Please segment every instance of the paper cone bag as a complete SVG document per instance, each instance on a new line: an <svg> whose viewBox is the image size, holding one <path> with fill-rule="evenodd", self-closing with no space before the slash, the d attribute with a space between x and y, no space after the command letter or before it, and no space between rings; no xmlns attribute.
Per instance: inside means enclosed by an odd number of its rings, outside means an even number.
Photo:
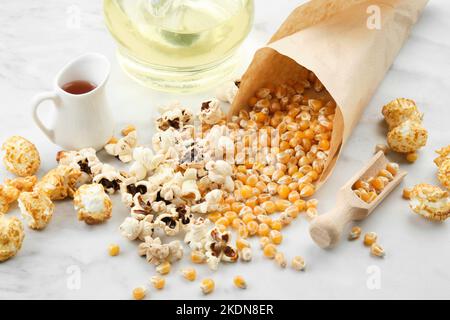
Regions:
<svg viewBox="0 0 450 320"><path fill-rule="evenodd" d="M230 110L230 116L234 114L247 105L249 98L253 96L257 89L268 83L276 85L307 76L310 69L317 76L337 104L336 112L329 156L325 168L318 182L318 187L328 178L334 167L343 145L350 136L362 113L407 38L412 27L429 0L313 0L295 9L272 38L267 46L257 51L252 62L241 80L240 88Z"/></svg>

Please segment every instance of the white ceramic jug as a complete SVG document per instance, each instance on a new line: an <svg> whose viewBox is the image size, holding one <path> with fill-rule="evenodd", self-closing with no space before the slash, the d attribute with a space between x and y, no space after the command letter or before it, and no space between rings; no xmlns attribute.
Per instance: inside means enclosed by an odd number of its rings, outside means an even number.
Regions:
<svg viewBox="0 0 450 320"><path fill-rule="evenodd" d="M55 80L53 91L39 94L32 101L32 113L35 123L52 142L68 150L78 150L83 148L90 147L100 150L113 135L114 125L113 117L105 96L105 87L110 71L110 64L105 56L95 53L87 53L71 61L60 71ZM49 99L54 103L55 115L53 122L49 127L45 126L39 117L38 110L41 103ZM63 86L68 83L81 80L87 81L95 85L94 90L81 94L72 94L63 90Z"/></svg>

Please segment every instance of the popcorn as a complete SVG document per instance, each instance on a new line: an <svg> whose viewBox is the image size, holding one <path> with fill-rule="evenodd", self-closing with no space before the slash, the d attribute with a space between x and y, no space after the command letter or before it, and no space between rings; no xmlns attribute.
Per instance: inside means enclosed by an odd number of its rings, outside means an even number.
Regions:
<svg viewBox="0 0 450 320"><path fill-rule="evenodd" d="M190 224L188 230L185 235L184 242L189 245L190 248L194 251L199 250L203 250L205 246L206 242L207 235L212 226L210 220L206 220L201 217L199 217Z"/></svg>
<svg viewBox="0 0 450 320"><path fill-rule="evenodd" d="M97 157L95 149L91 148L85 148L78 151L61 151L57 153L56 159L59 164L69 166L74 168L80 171L81 175L77 184L80 185L92 182L93 177L101 173L102 169L104 165Z"/></svg>
<svg viewBox="0 0 450 320"><path fill-rule="evenodd" d="M132 165L129 171L131 175L135 177L139 180L142 180L146 178L148 173L154 170L161 164L164 159L164 155L160 154L154 155L151 149L143 147L136 147L133 152L133 158L135 161Z"/></svg>
<svg viewBox="0 0 450 320"><path fill-rule="evenodd" d="M54 210L55 206L50 199L45 193L37 191L31 192L23 192L20 196L18 202L19 207L22 215L24 219L27 223L30 228L38 230L44 229L50 221L53 215Z"/></svg>
<svg viewBox="0 0 450 320"><path fill-rule="evenodd" d="M206 194L204 197L205 201L199 204L194 205L190 208L193 212L202 213L204 214L209 212L218 211L220 208L223 202L223 191L219 189L214 189Z"/></svg>
<svg viewBox="0 0 450 320"><path fill-rule="evenodd" d="M161 228L167 236L172 236L177 235L180 231L185 229L191 222L193 216L190 212L190 208L185 205L184 206L172 207L168 213L161 214L157 216L154 223L155 227Z"/></svg>
<svg viewBox="0 0 450 320"><path fill-rule="evenodd" d="M78 220L83 221L88 224L96 224L101 223L107 220L111 217L112 213L112 203L109 197L105 192L103 187L98 184L88 184L80 187L76 192L74 198L74 205L75 209L78 213Z"/></svg>
<svg viewBox="0 0 450 320"><path fill-rule="evenodd" d="M234 190L234 183L231 177L232 175L232 169L230 164L225 161L221 160L214 161L212 160L207 163L205 167L208 171L208 177L211 181L216 183L222 186L225 190L230 192Z"/></svg>
<svg viewBox="0 0 450 320"><path fill-rule="evenodd" d="M154 232L153 215L147 215L144 219L140 220L132 217L127 217L120 226L119 228L121 235L125 237L130 240L134 240L138 239L144 241L146 237L151 237Z"/></svg>
<svg viewBox="0 0 450 320"><path fill-rule="evenodd" d="M392 101L388 104L384 106L382 112L389 127L389 131L387 137L387 141L390 149L400 153L412 153L425 145L428 137L428 132L422 125L422 119L423 115L419 112L415 102L412 100L400 98Z"/></svg>
<svg viewBox="0 0 450 320"><path fill-rule="evenodd" d="M387 140L389 147L393 150L397 152L404 153L408 153L413 152L426 145L428 135L427 130L419 123L411 120L407 120L398 126L394 128L388 133Z"/></svg>
<svg viewBox="0 0 450 320"><path fill-rule="evenodd" d="M40 167L40 156L38 151L34 144L22 137L18 136L12 136L3 143L2 149L5 153L3 160L5 166L7 170L14 174L18 176L24 177L34 175Z"/></svg>
<svg viewBox="0 0 450 320"><path fill-rule="evenodd" d="M410 195L410 200L409 204L411 209L416 213L430 220L443 221L450 216L450 198L448 192L445 191L435 186L427 184L418 184L412 188Z"/></svg>
<svg viewBox="0 0 450 320"><path fill-rule="evenodd" d="M7 179L6 178L5 183L7 186L15 188L21 192L28 192L32 191L37 181L37 177L35 176L29 176L27 177L20 177L13 179Z"/></svg>
<svg viewBox="0 0 450 320"><path fill-rule="evenodd" d="M231 104L236 96L240 85L240 80L237 80L233 81L229 81L227 82L222 86L217 89L215 94L217 98L218 99L224 102L227 102Z"/></svg>
<svg viewBox="0 0 450 320"><path fill-rule="evenodd" d="M225 118L225 115L222 110L220 106L220 102L216 99L212 99L211 101L203 102L201 108L200 115L199 113L199 118L202 123L207 123L205 124L213 125L218 123Z"/></svg>
<svg viewBox="0 0 450 320"><path fill-rule="evenodd" d="M181 188L181 196L185 199L190 199L194 201L196 201L200 200L201 196L200 192L197 185L197 170L193 168L188 168L183 176L183 180Z"/></svg>
<svg viewBox="0 0 450 320"><path fill-rule="evenodd" d="M421 123L423 115L419 111L414 101L409 99L399 98L392 101L383 107L382 112L388 125L390 130L409 120L414 122Z"/></svg>
<svg viewBox="0 0 450 320"><path fill-rule="evenodd" d="M96 175L93 179L93 183L99 184L103 186L106 192L113 195L116 191L120 190L120 184L126 179L126 174L118 171L113 167L109 165L104 165L100 174Z"/></svg>
<svg viewBox="0 0 450 320"><path fill-rule="evenodd" d="M16 188L12 186L6 185L0 185L0 214L8 212L11 204L15 202L18 198L20 194L20 191Z"/></svg>
<svg viewBox="0 0 450 320"><path fill-rule="evenodd" d="M164 131L170 128L177 130L183 129L183 127L189 124L192 124L193 120L193 115L191 111L186 108L180 106L180 105L177 105L163 113L156 121L156 126L159 130Z"/></svg>
<svg viewBox="0 0 450 320"><path fill-rule="evenodd" d="M448 189L450 189L450 145L445 147L444 147L436 151L439 155L439 157L434 160L434 161L438 167L438 178L442 185L446 187Z"/></svg>
<svg viewBox="0 0 450 320"><path fill-rule="evenodd" d="M8 219L2 214L0 214L0 262L5 261L15 256L18 252L21 249L24 237L24 231L23 226L19 219L15 217Z"/></svg>
<svg viewBox="0 0 450 320"><path fill-rule="evenodd" d="M81 175L81 172L76 168L64 165L59 165L58 167L50 171L35 185L34 190L39 191L44 193L52 200L62 200L68 197L73 197L76 190L76 186Z"/></svg>
<svg viewBox="0 0 450 320"><path fill-rule="evenodd" d="M133 150L137 145L137 134L136 130L133 130L124 137L115 142L107 144L104 148L107 153L118 158L121 161L125 163L132 161Z"/></svg>
<svg viewBox="0 0 450 320"><path fill-rule="evenodd" d="M179 241L175 240L163 245L159 237L155 238L148 236L145 238L145 242L141 243L138 247L138 252L140 256L146 256L146 260L150 263L157 266L165 262L173 262L181 259L183 255L183 249Z"/></svg>
<svg viewBox="0 0 450 320"><path fill-rule="evenodd" d="M209 267L213 270L217 270L220 261L231 262L236 262L238 258L238 250L230 245L231 239L231 234L226 231L222 233L215 227L208 232L205 246L206 252L206 260Z"/></svg>
<svg viewBox="0 0 450 320"><path fill-rule="evenodd" d="M120 186L121 195L122 199L122 202L128 206L131 206L133 203L135 195L140 195L148 197L148 196L152 196L152 198L156 198L156 193L153 197L151 194L152 191L155 191L156 186L152 185L149 181L144 181L146 180L138 181L135 177L131 177L123 180Z"/></svg>

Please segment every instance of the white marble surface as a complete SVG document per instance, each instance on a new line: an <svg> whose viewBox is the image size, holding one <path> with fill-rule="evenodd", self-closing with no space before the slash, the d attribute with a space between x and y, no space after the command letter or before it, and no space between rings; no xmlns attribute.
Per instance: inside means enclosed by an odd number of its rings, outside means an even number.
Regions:
<svg viewBox="0 0 450 320"><path fill-rule="evenodd" d="M290 258L295 254L304 255L309 269L303 273L278 269L273 262L263 259L258 251L252 264L224 265L212 276L206 267L198 268L201 277L213 276L217 283L217 291L207 298L263 299L354 298L359 299L426 298L450 298L450 223L435 224L424 220L410 212L398 188L361 226L366 231L376 231L387 251L386 259L373 259L361 244L344 241L334 251L324 251L315 246L308 236L306 219L299 219L286 230L282 249ZM136 85L124 75L115 62L114 44L102 21L100 1L77 0L19 1L6 0L1 3L0 29L0 142L13 134L19 134L32 140L40 150L43 162L39 176L54 166L57 147L51 144L31 122L29 101L35 93L51 88L53 76L66 61L86 51L105 53L113 63L109 94L119 127L125 123L137 123L144 141L152 135L151 117L157 105L176 98L187 104L197 105L212 93L208 92L178 97L158 93ZM70 202L59 203L53 220L46 230L38 232L27 229L23 248L15 258L0 265L0 299L103 299L128 299L132 288L147 282L154 269L137 256L135 245L120 237L117 228L127 213L116 197L113 219L103 225L91 227L77 221ZM435 183L434 150L449 143L450 61L450 3L445 0L433 0L429 4L407 43L364 113L360 122L344 150L333 176L318 194L320 212L332 208L337 190L372 154L374 145L386 141L379 108L393 98L404 96L415 99L425 115L424 125L429 129L429 143L421 152L418 162L411 165L394 156L409 171L404 186L426 181ZM279 0L275 2L256 0L256 19L254 29L244 46L244 61L248 61L255 49L264 43L299 1ZM166 290L149 293L152 299L202 299L197 283L185 283L177 271L169 276ZM237 274L245 275L250 287L244 291L233 288L230 280ZM114 242L120 244L123 252L113 259L107 255L107 245ZM380 288L374 288L367 284L374 272L380 275ZM79 270L81 282L78 289L70 285L74 270ZM74 27L70 17L79 11L80 27ZM0 170L0 180L11 176L2 166ZM15 209L8 215L17 215L19 210ZM183 262L176 265L176 269L188 263Z"/></svg>

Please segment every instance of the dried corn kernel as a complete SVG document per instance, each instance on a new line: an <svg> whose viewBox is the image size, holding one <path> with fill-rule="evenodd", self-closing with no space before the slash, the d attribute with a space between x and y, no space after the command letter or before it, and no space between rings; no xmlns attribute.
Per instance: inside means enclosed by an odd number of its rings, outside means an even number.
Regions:
<svg viewBox="0 0 450 320"><path fill-rule="evenodd" d="M408 162L413 163L418 159L418 154L415 152L411 152L406 155L406 159Z"/></svg>
<svg viewBox="0 0 450 320"><path fill-rule="evenodd" d="M253 236L254 235L258 232L259 228L259 226L257 222L253 220L251 221L249 221L246 226L247 226L247 228L249 235Z"/></svg>
<svg viewBox="0 0 450 320"><path fill-rule="evenodd" d="M146 294L146 289L143 287L138 287L134 289L133 290L132 295L135 300L141 300L145 298Z"/></svg>
<svg viewBox="0 0 450 320"><path fill-rule="evenodd" d="M291 265L294 270L301 271L305 270L306 265L304 259L300 256L295 256L292 261L291 264Z"/></svg>
<svg viewBox="0 0 450 320"><path fill-rule="evenodd" d="M278 266L282 267L280 268L285 268L287 265L287 261L283 253L281 252L277 252L274 259Z"/></svg>
<svg viewBox="0 0 450 320"><path fill-rule="evenodd" d="M284 200L280 199L275 201L276 210L280 212L286 210L291 204L291 202L287 200Z"/></svg>
<svg viewBox="0 0 450 320"><path fill-rule="evenodd" d="M247 284L245 280L242 276L235 276L233 280L233 284L238 288L242 289L246 289L247 288Z"/></svg>
<svg viewBox="0 0 450 320"><path fill-rule="evenodd" d="M280 220L273 220L271 224L270 225L271 229L274 230L280 231L281 230L283 226Z"/></svg>
<svg viewBox="0 0 450 320"><path fill-rule="evenodd" d="M274 244L268 243L270 244L265 245L263 249L263 252L264 256L270 259L273 259L275 256L277 252L277 250Z"/></svg>
<svg viewBox="0 0 450 320"><path fill-rule="evenodd" d="M170 262L166 261L156 267L156 271L161 274L164 275L169 274L171 270L171 266Z"/></svg>
<svg viewBox="0 0 450 320"><path fill-rule="evenodd" d="M164 288L165 284L165 279L163 277L155 275L150 278L150 282L154 288L160 290Z"/></svg>
<svg viewBox="0 0 450 320"><path fill-rule="evenodd" d="M257 231L259 236L264 237L264 236L268 236L270 232L270 227L265 223L261 223L260 225L259 223L258 231Z"/></svg>
<svg viewBox="0 0 450 320"><path fill-rule="evenodd" d="M202 264L204 263L206 259L205 254L201 251L197 250L193 250L191 253L191 261L196 264Z"/></svg>
<svg viewBox="0 0 450 320"><path fill-rule="evenodd" d="M360 227L358 226L353 226L351 230L348 237L349 240L355 240L359 238L361 234L362 231Z"/></svg>
<svg viewBox="0 0 450 320"><path fill-rule="evenodd" d="M311 207L306 210L306 214L308 218L312 219L316 217L318 215L318 211L317 208Z"/></svg>
<svg viewBox="0 0 450 320"><path fill-rule="evenodd" d="M273 243L277 245L281 244L283 237L280 231L275 230L271 230L269 234L269 237L272 242Z"/></svg>
<svg viewBox="0 0 450 320"><path fill-rule="evenodd" d="M372 255L377 257L381 257L385 256L385 252L383 248L378 244L377 243L373 243L371 246L371 247L370 251Z"/></svg>
<svg viewBox="0 0 450 320"><path fill-rule="evenodd" d="M181 272L184 278L189 281L195 281L197 276L196 270L193 268L184 268L186 269L182 269Z"/></svg>
<svg viewBox="0 0 450 320"><path fill-rule="evenodd" d="M402 193L402 197L407 200L410 200L411 196L411 191L413 191L409 188L404 188Z"/></svg>
<svg viewBox="0 0 450 320"><path fill-rule="evenodd" d="M369 232L364 235L364 241L363 241L365 246L371 246L372 244L376 242L377 238L377 234L374 232Z"/></svg>
<svg viewBox="0 0 450 320"><path fill-rule="evenodd" d="M116 244L111 244L108 249L109 255L112 256L117 256L120 252L120 247Z"/></svg>
<svg viewBox="0 0 450 320"><path fill-rule="evenodd" d="M209 294L213 292L215 288L215 284L213 280L209 278L202 280L200 286L201 289L204 295Z"/></svg>

